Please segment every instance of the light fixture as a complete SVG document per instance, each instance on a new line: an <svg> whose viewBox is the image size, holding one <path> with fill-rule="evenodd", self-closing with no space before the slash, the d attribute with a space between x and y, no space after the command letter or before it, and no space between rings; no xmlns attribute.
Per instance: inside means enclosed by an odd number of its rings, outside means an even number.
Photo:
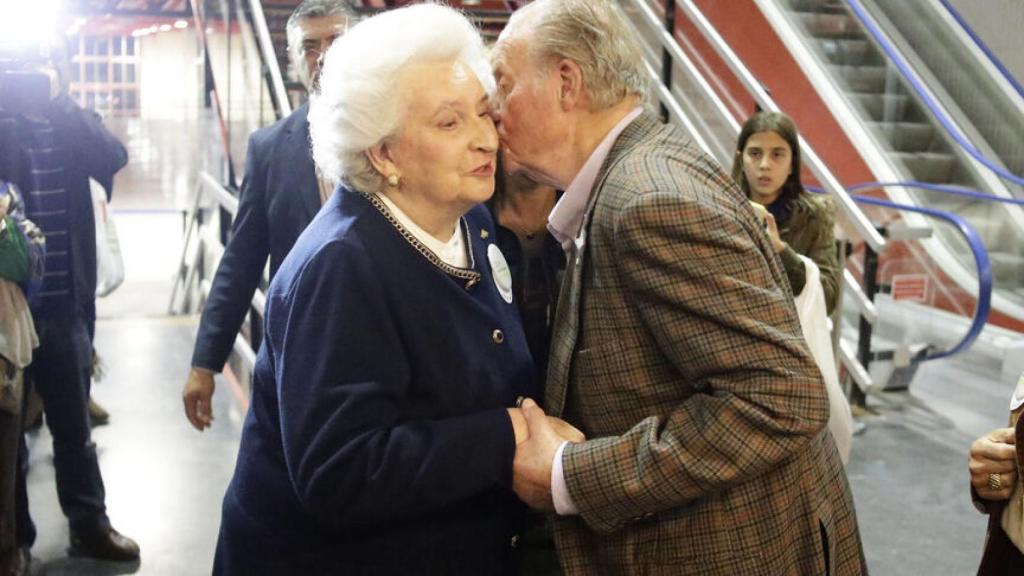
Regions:
<svg viewBox="0 0 1024 576"><path fill-rule="evenodd" d="M61 15L64 11L62 0L35 0L31 2L22 1L2 0L0 4L0 46L22 47L34 44L50 44L58 32L58 25Z"/></svg>
<svg viewBox="0 0 1024 576"><path fill-rule="evenodd" d="M184 20L177 20L174 24L174 28L179 29L183 29L188 27L188 21Z"/></svg>

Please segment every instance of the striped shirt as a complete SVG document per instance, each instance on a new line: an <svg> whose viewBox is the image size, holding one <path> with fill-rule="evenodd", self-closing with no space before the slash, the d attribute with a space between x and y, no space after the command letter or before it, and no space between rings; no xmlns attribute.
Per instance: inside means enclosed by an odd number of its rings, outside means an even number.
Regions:
<svg viewBox="0 0 1024 576"><path fill-rule="evenodd" d="M25 138L22 144L29 170L25 195L26 216L42 230L46 239L45 273L39 297L41 306L45 308L63 308L70 304L74 285L71 272L72 246L69 235L71 226L68 191L65 187L65 169L61 161L62 156L55 138L55 131L47 119L25 119Z"/></svg>

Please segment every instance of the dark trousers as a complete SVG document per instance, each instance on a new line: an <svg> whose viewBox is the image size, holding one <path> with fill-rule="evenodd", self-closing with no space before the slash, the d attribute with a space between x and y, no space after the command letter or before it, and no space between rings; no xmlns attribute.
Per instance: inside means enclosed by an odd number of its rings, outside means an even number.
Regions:
<svg viewBox="0 0 1024 576"><path fill-rule="evenodd" d="M16 550L17 542L15 536L15 501L16 465L17 461L19 440L22 427L20 414L11 413L0 409L0 566L4 566L3 562ZM0 373L0 379L5 377Z"/></svg>
<svg viewBox="0 0 1024 576"><path fill-rule="evenodd" d="M98 463L95 445L92 441L87 406L91 381L90 374L92 350L86 322L80 319L64 320L41 319L35 321L40 343L26 372L26 382L30 381L43 400L46 423L53 438L54 466L59 501L73 533L83 533L104 530L110 526L105 510L105 492ZM17 525L19 546L31 546L35 539L35 528L30 516L24 480L27 469L27 450L23 443L20 451L19 481L17 503Z"/></svg>

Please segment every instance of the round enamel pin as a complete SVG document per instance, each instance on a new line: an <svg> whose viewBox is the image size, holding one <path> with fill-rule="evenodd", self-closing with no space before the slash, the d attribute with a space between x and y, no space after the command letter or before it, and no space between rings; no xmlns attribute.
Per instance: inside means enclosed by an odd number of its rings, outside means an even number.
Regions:
<svg viewBox="0 0 1024 576"><path fill-rule="evenodd" d="M487 254L491 269L493 279L496 287L500 295L507 303L511 303L513 299L511 272L507 263L499 248L494 243L488 246Z"/></svg>

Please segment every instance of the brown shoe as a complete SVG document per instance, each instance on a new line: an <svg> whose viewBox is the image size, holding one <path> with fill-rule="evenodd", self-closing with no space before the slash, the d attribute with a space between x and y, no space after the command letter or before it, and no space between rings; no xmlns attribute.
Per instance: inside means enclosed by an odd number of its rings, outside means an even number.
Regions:
<svg viewBox="0 0 1024 576"><path fill-rule="evenodd" d="M88 404L88 410L91 426L97 426L104 425L109 422L110 414L90 397Z"/></svg>
<svg viewBox="0 0 1024 576"><path fill-rule="evenodd" d="M140 551L138 544L133 540L121 534L111 527L94 533L72 533L69 554L73 556L80 556L113 561L127 561L138 560Z"/></svg>

